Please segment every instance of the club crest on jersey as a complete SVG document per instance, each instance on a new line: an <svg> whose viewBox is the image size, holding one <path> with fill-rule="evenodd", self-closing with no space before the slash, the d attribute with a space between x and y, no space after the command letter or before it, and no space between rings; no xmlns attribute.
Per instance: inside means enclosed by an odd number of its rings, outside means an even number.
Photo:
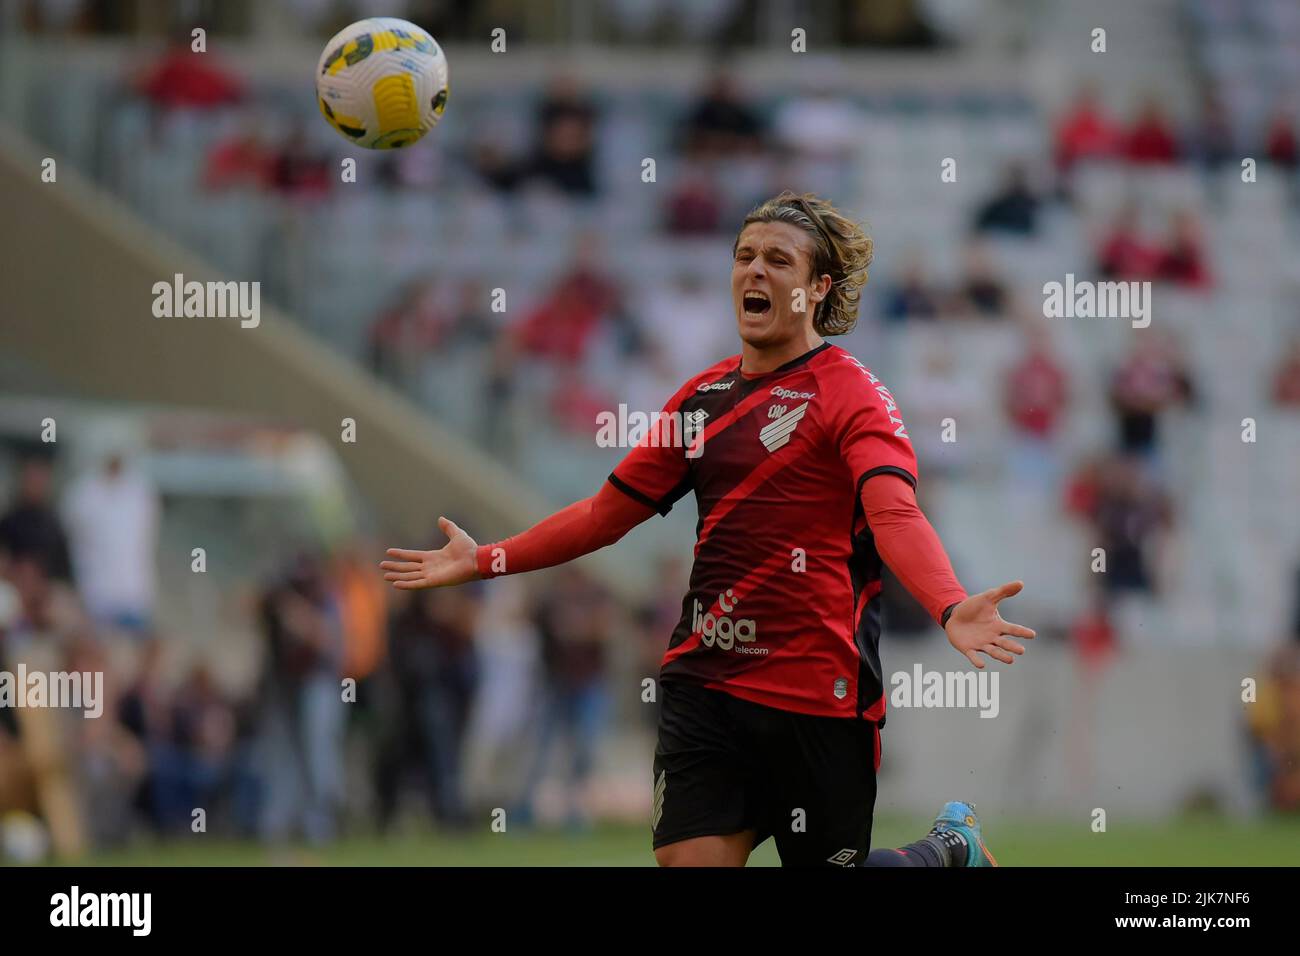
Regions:
<svg viewBox="0 0 1300 956"><path fill-rule="evenodd" d="M787 444L798 425L804 416L809 404L808 400L786 412L783 406L773 406L769 410L769 417L775 412L776 417L759 431L759 438L769 452L774 452Z"/></svg>

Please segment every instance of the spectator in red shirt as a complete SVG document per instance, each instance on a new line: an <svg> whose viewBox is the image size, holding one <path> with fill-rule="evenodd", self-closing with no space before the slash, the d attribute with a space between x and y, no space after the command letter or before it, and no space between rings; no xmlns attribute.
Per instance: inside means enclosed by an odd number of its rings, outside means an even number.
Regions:
<svg viewBox="0 0 1300 956"><path fill-rule="evenodd" d="M703 163L689 163L684 168L681 175L677 177L666 204L666 228L669 233L675 235L708 235L716 233L720 226L722 211L722 196L719 184Z"/></svg>
<svg viewBox="0 0 1300 956"><path fill-rule="evenodd" d="M1091 87L1085 87L1078 94L1057 127L1055 135L1055 153L1057 166L1063 172L1068 172L1079 160L1112 158L1118 152L1121 140L1121 133L1118 126L1107 116Z"/></svg>
<svg viewBox="0 0 1300 956"><path fill-rule="evenodd" d="M1010 422L1020 435L1028 438L1045 440L1053 438L1068 401L1068 376L1052 351L1049 337L1041 325L1035 325L1029 332L1026 350L1007 372L1004 405Z"/></svg>
<svg viewBox="0 0 1300 956"><path fill-rule="evenodd" d="M329 192L332 184L330 161L327 155L312 145L303 127L298 125L271 161L271 185L277 191L289 197L311 199L323 197Z"/></svg>
<svg viewBox="0 0 1300 956"><path fill-rule="evenodd" d="M1139 216L1135 206L1127 205L1120 209L1112 226L1102 241L1098 254L1098 270L1105 279L1146 280L1154 278L1162 258L1162 250L1144 239L1139 228Z"/></svg>
<svg viewBox="0 0 1300 956"><path fill-rule="evenodd" d="M202 180L204 188L213 192L241 186L261 189L269 186L275 158L263 141L258 129L251 127L217 144L209 154L206 161Z"/></svg>
<svg viewBox="0 0 1300 956"><path fill-rule="evenodd" d="M1274 376L1272 386L1272 400L1278 407L1300 412L1300 338L1296 338L1291 344Z"/></svg>
<svg viewBox="0 0 1300 956"><path fill-rule="evenodd" d="M1183 209L1174 216L1171 226L1171 238L1162 255L1158 271L1158 278L1184 286L1204 289L1212 283L1206 262L1198 220L1189 212Z"/></svg>
<svg viewBox="0 0 1300 956"><path fill-rule="evenodd" d="M612 317L620 303L619 289L598 264L598 240L588 235L580 241L575 251L574 263L546 297L522 322L516 332L515 339L523 350L533 354L568 361L582 360L593 335L604 318Z"/></svg>
<svg viewBox="0 0 1300 956"><path fill-rule="evenodd" d="M1286 111L1279 109L1273 115L1265 133L1265 152L1271 163L1293 171L1300 163L1300 145L1298 145L1296 131L1291 117Z"/></svg>
<svg viewBox="0 0 1300 956"><path fill-rule="evenodd" d="M171 109L206 109L238 102L243 96L243 85L232 75L217 64L210 53L197 53L192 50L190 36L186 34L174 42L159 61L149 68L137 80L136 89L156 106Z"/></svg>
<svg viewBox="0 0 1300 956"><path fill-rule="evenodd" d="M1025 350L1005 374L1004 408L1016 438L1012 464L1015 478L1045 488L1054 485L1059 475L1059 456L1055 443L1060 421L1068 403L1068 376L1052 350L1049 337L1044 327L1036 324L1029 328Z"/></svg>
<svg viewBox="0 0 1300 956"><path fill-rule="evenodd" d="M1129 162L1137 164L1170 164L1177 161L1179 149L1172 126L1161 104L1156 99L1148 99L1142 108L1135 123L1126 136L1124 152Z"/></svg>

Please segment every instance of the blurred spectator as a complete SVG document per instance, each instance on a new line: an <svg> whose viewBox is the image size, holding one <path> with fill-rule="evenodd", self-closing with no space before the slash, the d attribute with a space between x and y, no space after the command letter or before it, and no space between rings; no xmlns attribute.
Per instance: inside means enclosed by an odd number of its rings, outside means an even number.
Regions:
<svg viewBox="0 0 1300 956"><path fill-rule="evenodd" d="M1297 140L1297 135L1293 119L1284 109L1278 109L1271 117L1265 132L1265 152L1270 162L1292 172L1300 163L1300 145Z"/></svg>
<svg viewBox="0 0 1300 956"><path fill-rule="evenodd" d="M211 52L194 52L191 47L192 41L188 31L178 35L161 58L144 72L136 81L135 88L157 107L171 109L206 109L238 102L243 97L243 88L237 78L219 64Z"/></svg>
<svg viewBox="0 0 1300 956"><path fill-rule="evenodd" d="M1158 278L1189 288L1203 289L1211 285L1211 278L1205 258L1205 252L1199 223L1192 212L1181 210L1173 216L1170 229L1170 237L1163 251L1157 273Z"/></svg>
<svg viewBox="0 0 1300 956"><path fill-rule="evenodd" d="M1070 644L1083 671L1082 677L1086 680L1104 669L1113 659L1118 648L1117 636L1104 599L1104 592L1091 586L1088 591L1093 592L1086 607L1072 619L1069 629Z"/></svg>
<svg viewBox="0 0 1300 956"><path fill-rule="evenodd" d="M1146 239L1141 232L1139 213L1135 205L1127 204L1119 209L1109 230L1102 240L1098 252L1098 270L1103 278L1130 281L1150 280L1156 276L1162 257L1160 248Z"/></svg>
<svg viewBox="0 0 1300 956"><path fill-rule="evenodd" d="M264 142L259 128L254 124L249 124L230 137L216 144L207 157L202 178L203 188L214 192L241 187L259 190L271 185L276 158Z"/></svg>
<svg viewBox="0 0 1300 956"><path fill-rule="evenodd" d="M18 808L39 815L57 855L73 858L85 850L88 837L84 812L78 798L74 743L65 710L46 707L0 708L0 799L17 802ZM0 667L11 672L24 665L29 672L62 670L84 624L84 618L70 590L49 578L40 562L32 557L13 559L0 555L0 568L7 579L0 582Z"/></svg>
<svg viewBox="0 0 1300 956"><path fill-rule="evenodd" d="M275 151L270 164L270 185L275 191L292 198L312 199L324 196L330 191L333 181L329 155L312 144L303 124L295 125L284 143Z"/></svg>
<svg viewBox="0 0 1300 956"><path fill-rule="evenodd" d="M1177 161L1179 152L1178 145L1172 125L1164 108L1159 100L1150 97L1143 105L1133 125L1128 131L1125 138L1124 154L1128 162L1147 165L1170 164Z"/></svg>
<svg viewBox="0 0 1300 956"><path fill-rule="evenodd" d="M1300 411L1300 338L1295 338L1290 344L1274 374L1271 392L1273 402L1280 408Z"/></svg>
<svg viewBox="0 0 1300 956"><path fill-rule="evenodd" d="M977 241L967 245L963 254L963 274L954 295L954 312L967 314L974 313L986 318L1002 318L1009 307L1009 293L1005 283L999 274L987 247Z"/></svg>
<svg viewBox="0 0 1300 956"><path fill-rule="evenodd" d="M1167 494L1133 458L1111 455L1077 475L1067 488L1067 503L1070 510L1087 520L1091 527L1095 544L1105 550L1105 572L1101 577L1102 586L1108 594L1135 592L1149 594L1157 589L1152 569L1156 550L1162 543L1163 533L1172 527L1172 507Z"/></svg>
<svg viewBox="0 0 1300 956"><path fill-rule="evenodd" d="M707 164L696 162L686 162L674 180L666 204L665 228L669 234L678 236L709 235L718 232L722 224L723 201L719 184L711 174Z"/></svg>
<svg viewBox="0 0 1300 956"><path fill-rule="evenodd" d="M345 645L341 673L360 682L374 672L387 653L387 602L390 590L375 572L369 550L358 544L349 544L341 548L333 563L333 577L337 585Z"/></svg>
<svg viewBox="0 0 1300 956"><path fill-rule="evenodd" d="M545 674L535 750L526 781L522 805L514 817L527 822L534 816L536 798L556 742L564 740L571 764L562 779L564 812L570 826L586 825L585 789L594 768L600 741L608 725L610 702L607 685L608 645L614 623L614 605L605 590L577 566L568 565L556 571L556 579L535 607L534 620L541 639L541 655Z"/></svg>
<svg viewBox="0 0 1300 956"><path fill-rule="evenodd" d="M525 178L541 182L574 198L593 197L598 191L594 168L594 133L596 114L594 105L572 77L563 74L553 80L538 109L538 140L532 157L526 168Z"/></svg>
<svg viewBox="0 0 1300 956"><path fill-rule="evenodd" d="M1235 160L1237 156L1233 126L1223 102L1217 95L1210 93L1204 97L1197 127L1192 138L1192 147L1198 160L1209 170L1217 170L1227 163Z"/></svg>
<svg viewBox="0 0 1300 956"><path fill-rule="evenodd" d="M74 570L80 594L88 612L100 625L138 635L147 635L153 627L157 586L155 565L161 507L154 485L140 472L128 469L120 452L109 454L98 471L80 476L67 492L64 509L71 545Z"/></svg>
<svg viewBox="0 0 1300 956"><path fill-rule="evenodd" d="M1040 198L1030 186L1027 169L1019 164L1014 164L1008 168L1004 184L999 191L980 208L976 215L975 230L982 232L1004 233L1028 237L1036 233Z"/></svg>
<svg viewBox="0 0 1300 956"><path fill-rule="evenodd" d="M215 828L224 790L231 780L237 735L236 710L220 690L206 667L197 665L177 688L168 687L162 673L162 645L155 642L144 655L136 682L120 704L121 723L147 755L148 772L141 798L150 820L159 831L177 833L189 831L194 808L204 808L208 826Z"/></svg>
<svg viewBox="0 0 1300 956"><path fill-rule="evenodd" d="M296 831L315 844L333 838L343 794L342 765L342 735L345 713L340 691L339 668L344 647L338 603L320 557L302 553L265 591L260 602L261 625L267 645L267 667L260 699L267 790L261 825L263 836L282 840Z"/></svg>
<svg viewBox="0 0 1300 956"><path fill-rule="evenodd" d="M758 111L744 100L734 76L726 71L720 71L713 74L701 96L690 109L683 123L683 145L687 154L694 157L724 159L734 155L750 153L762 147L763 122Z"/></svg>
<svg viewBox="0 0 1300 956"><path fill-rule="evenodd" d="M600 262L598 240L591 235L578 241L573 262L538 305L515 328L513 337L522 350L534 356L572 362L581 360L603 320L613 320L621 305L621 290Z"/></svg>
<svg viewBox="0 0 1300 956"><path fill-rule="evenodd" d="M1123 136L1117 124L1108 116L1091 86L1082 88L1058 123L1055 133L1055 155L1058 169L1067 173L1079 161L1111 158L1118 153Z"/></svg>
<svg viewBox="0 0 1300 956"><path fill-rule="evenodd" d="M432 813L438 822L451 827L464 827L468 822L463 783L463 751L470 710L479 681L479 666L474 644L477 610L475 595L465 588L419 591L411 595L409 601L393 615L390 627L392 661L398 689L399 733L393 748L381 764L379 781L381 816L388 820L396 807L404 767L412 763L423 770Z"/></svg>
<svg viewBox="0 0 1300 956"><path fill-rule="evenodd" d="M502 193L512 192L519 184L522 177L527 171L512 159L503 146L493 140L485 138L479 141L471 148L470 165L482 181L491 188Z"/></svg>
<svg viewBox="0 0 1300 956"><path fill-rule="evenodd" d="M451 332L455 322L455 315L448 307L445 294L435 282L427 277L409 280L400 290L397 299L374 320L369 331L369 356L371 369L379 376L407 389L415 388L424 363Z"/></svg>
<svg viewBox="0 0 1300 956"><path fill-rule="evenodd" d="M927 279L924 256L915 248L905 254L897 280L885 293L884 316L891 320L901 320L909 318L934 318L940 313L940 297L938 292Z"/></svg>
<svg viewBox="0 0 1300 956"><path fill-rule="evenodd" d="M14 559L31 558L37 562L45 574L57 580L70 582L72 570L67 538L62 522L53 504L52 481L53 471L52 462L46 456L32 455L24 460L20 468L17 494L8 511L0 519L0 549Z"/></svg>
<svg viewBox="0 0 1300 956"><path fill-rule="evenodd" d="M1016 438L1012 462L1013 477L1027 479L1031 484L1047 487L1057 480L1058 455L1054 442L1069 398L1067 373L1052 351L1048 332L1040 323L1029 327L1024 353L1004 374L1004 407Z"/></svg>
<svg viewBox="0 0 1300 956"><path fill-rule="evenodd" d="M527 576L501 577L485 590L476 622L476 653L480 663L480 677L473 709L467 756L467 777L473 776L481 787L509 800L516 798L522 770L519 758L530 738L532 694L538 671L538 636L530 620L531 609Z"/></svg>
<svg viewBox="0 0 1300 956"><path fill-rule="evenodd" d="M1256 701L1246 709L1248 730L1254 745L1258 782L1270 806L1275 810L1291 813L1300 812L1300 645L1290 643L1275 651L1268 663L1267 676L1258 684Z"/></svg>
<svg viewBox="0 0 1300 956"><path fill-rule="evenodd" d="M1158 418L1165 411L1176 406L1190 403L1195 397L1194 384L1189 370L1168 340L1151 334L1137 338L1129 354L1116 371L1111 381L1110 398L1117 425L1119 449L1126 453L1149 455L1158 449Z"/></svg>
<svg viewBox="0 0 1300 956"><path fill-rule="evenodd" d="M168 787L159 783L160 777L166 777L168 772L153 766L162 752L171 746L171 693L166 684L163 665L166 644L159 640L153 640L142 645L132 682L122 695L116 718L145 757L147 769L142 776L140 791L136 798L136 806L152 824L175 828L179 827ZM182 815L187 817L189 813L182 808Z"/></svg>

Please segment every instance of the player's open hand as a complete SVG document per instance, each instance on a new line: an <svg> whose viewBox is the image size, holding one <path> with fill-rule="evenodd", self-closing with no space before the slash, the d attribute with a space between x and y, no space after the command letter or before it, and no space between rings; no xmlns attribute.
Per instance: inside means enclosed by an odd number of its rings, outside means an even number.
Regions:
<svg viewBox="0 0 1300 956"><path fill-rule="evenodd" d="M1012 637L1032 639L1036 633L1030 628L1003 620L998 610L1000 600L1014 596L1022 590L1023 582L1015 581L970 596L953 608L945 629L950 642L956 650L966 656L976 668L983 669L985 664L978 654L982 653L1005 664L1013 664L1015 655L1022 655L1026 648Z"/></svg>
<svg viewBox="0 0 1300 956"><path fill-rule="evenodd" d="M438 519L439 527L450 541L441 549L426 551L391 548L386 552L390 560L382 561L380 567L385 573L383 577L397 589L410 590L457 585L479 578L476 560L477 543L465 532L444 516Z"/></svg>

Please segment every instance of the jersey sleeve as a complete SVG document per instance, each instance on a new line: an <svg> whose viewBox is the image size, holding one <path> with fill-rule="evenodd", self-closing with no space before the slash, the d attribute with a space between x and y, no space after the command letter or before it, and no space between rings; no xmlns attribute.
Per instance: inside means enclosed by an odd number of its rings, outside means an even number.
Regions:
<svg viewBox="0 0 1300 956"><path fill-rule="evenodd" d="M915 453L896 401L886 386L868 369L850 357L840 371L834 392L836 413L832 418L833 437L837 442L843 459L849 468L858 489L867 478L883 473L894 473L914 487L917 483L918 469Z"/></svg>
<svg viewBox="0 0 1300 956"><path fill-rule="evenodd" d="M693 449L697 451L702 432L682 414L681 404L694 392L689 381L670 398L643 438L616 467L609 477L608 481L626 495L664 515L670 511L674 503L690 491L693 484L689 460Z"/></svg>

